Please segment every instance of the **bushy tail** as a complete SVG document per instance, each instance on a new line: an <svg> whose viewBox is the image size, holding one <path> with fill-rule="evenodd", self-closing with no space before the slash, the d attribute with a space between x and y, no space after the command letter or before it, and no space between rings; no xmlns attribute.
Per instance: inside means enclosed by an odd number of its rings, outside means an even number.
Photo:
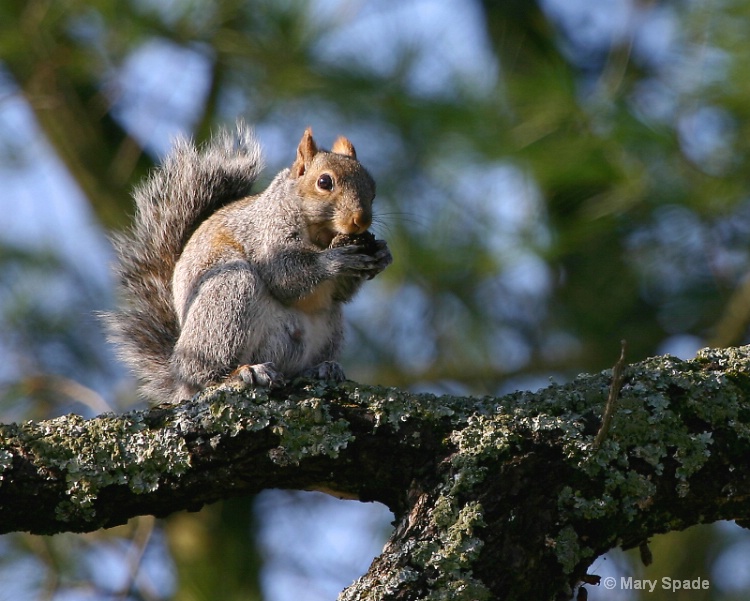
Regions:
<svg viewBox="0 0 750 601"><path fill-rule="evenodd" d="M142 393L156 402L171 399L176 385L170 372L169 361L179 334L177 317L173 307L171 283L175 265L185 244L198 225L221 206L248 195L263 166L260 148L251 130L241 122L234 132L222 131L200 150L190 141L181 139L161 166L135 190L136 213L133 227L113 240L119 260L118 270L121 298L120 310L104 316L111 340L118 346L120 356L143 382Z"/></svg>

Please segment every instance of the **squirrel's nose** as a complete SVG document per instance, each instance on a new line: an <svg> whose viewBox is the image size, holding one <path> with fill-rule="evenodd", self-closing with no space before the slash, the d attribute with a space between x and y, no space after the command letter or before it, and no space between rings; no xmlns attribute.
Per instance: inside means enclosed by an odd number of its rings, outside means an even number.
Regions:
<svg viewBox="0 0 750 601"><path fill-rule="evenodd" d="M362 211L359 211L354 213L352 217L350 226L352 231L348 233L360 234L364 232L368 229L371 224L371 219L370 215Z"/></svg>

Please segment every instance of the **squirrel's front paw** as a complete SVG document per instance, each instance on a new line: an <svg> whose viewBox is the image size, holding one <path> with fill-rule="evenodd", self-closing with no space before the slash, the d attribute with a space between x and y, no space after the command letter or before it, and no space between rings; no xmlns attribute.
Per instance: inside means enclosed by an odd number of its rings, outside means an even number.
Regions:
<svg viewBox="0 0 750 601"><path fill-rule="evenodd" d="M393 262L393 258L388 247L386 242L383 240L375 240L374 242L376 249L372 256L375 260L375 262L371 269L370 273L368 275L368 280L373 278L387 267Z"/></svg>
<svg viewBox="0 0 750 601"><path fill-rule="evenodd" d="M337 276L341 275L360 276L366 276L373 268L376 263L376 257L363 253L361 247L354 245L349 245L325 250L325 256L328 262L328 269L331 275Z"/></svg>
<svg viewBox="0 0 750 601"><path fill-rule="evenodd" d="M336 382L343 382L346 378L342 367L337 361L325 361L303 371L299 376L323 380L330 380Z"/></svg>
<svg viewBox="0 0 750 601"><path fill-rule="evenodd" d="M332 273L336 275L347 275L365 277L370 280L392 263L392 256L385 241L372 239L366 248L358 244L353 244L331 248L326 251Z"/></svg>
<svg viewBox="0 0 750 601"><path fill-rule="evenodd" d="M228 381L238 382L248 386L255 386L271 388L281 387L285 385L285 380L281 373L276 370L275 365L271 362L251 365L245 364L238 367L228 376Z"/></svg>

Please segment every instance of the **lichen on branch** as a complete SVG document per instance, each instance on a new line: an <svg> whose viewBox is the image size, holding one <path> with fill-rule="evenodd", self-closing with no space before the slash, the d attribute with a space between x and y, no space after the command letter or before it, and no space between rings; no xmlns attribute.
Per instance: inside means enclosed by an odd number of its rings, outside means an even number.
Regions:
<svg viewBox="0 0 750 601"><path fill-rule="evenodd" d="M398 523L389 543L366 574L342 594L341 599L413 599L551 598L568 595L595 558L614 546L637 547L653 534L719 519L747 520L750 516L750 369L750 348L702 351L692 362L663 356L623 367L608 428L601 428L604 405L613 392L611 370L533 392L519 392L496 398L440 397L347 382L339 385L301 380L282 390L241 389L224 386L206 390L188 403L87 419L72 415L41 422L0 426L0 531L25 530L41 533L88 530L112 526L142 513L163 516L181 509L195 509L222 498L253 493L268 487L324 490L343 497L382 501L394 511Z"/></svg>

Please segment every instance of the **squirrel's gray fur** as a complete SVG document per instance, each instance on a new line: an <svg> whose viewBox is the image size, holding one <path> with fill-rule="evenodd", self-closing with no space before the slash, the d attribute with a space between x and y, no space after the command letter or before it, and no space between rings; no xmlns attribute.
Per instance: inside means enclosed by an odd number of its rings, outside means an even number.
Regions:
<svg viewBox="0 0 750 601"><path fill-rule="evenodd" d="M375 187L371 177L356 159L354 148L346 138L338 138L331 152L318 150L308 128L300 143L294 164L277 175L263 194L248 196L263 164L260 149L250 129L240 123L235 132L223 131L200 151L188 140L179 140L169 157L135 192L136 213L132 230L116 238L123 308L105 317L111 339L118 345L120 354L143 382L142 394L156 401L179 402L208 385L230 378L254 385L275 385L297 375L344 378L336 361L342 338L341 304L351 298L364 279L375 276L392 261L385 242L377 240L377 252L367 255L357 243L330 249L331 239L338 234L360 234L369 227Z"/></svg>

